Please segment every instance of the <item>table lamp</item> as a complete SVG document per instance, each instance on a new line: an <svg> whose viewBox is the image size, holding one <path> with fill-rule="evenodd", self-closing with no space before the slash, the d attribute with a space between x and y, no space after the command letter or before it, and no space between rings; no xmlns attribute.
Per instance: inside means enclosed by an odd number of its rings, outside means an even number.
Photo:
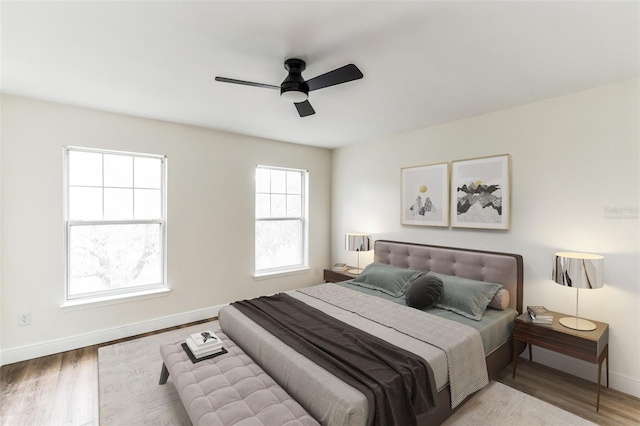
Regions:
<svg viewBox="0 0 640 426"><path fill-rule="evenodd" d="M347 233L345 237L345 246L347 251L358 251L357 269L352 269L348 270L348 272L355 275L359 275L362 271L359 267L359 260L361 251L371 251L371 234L359 233Z"/></svg>
<svg viewBox="0 0 640 426"><path fill-rule="evenodd" d="M596 330L596 325L592 322L578 317L578 299L579 289L590 289L601 288L604 283L604 257L599 255L585 253L563 252L557 252L553 257L552 280L561 285L576 288L576 313L575 317L564 317L558 321L564 326L576 330L587 331Z"/></svg>

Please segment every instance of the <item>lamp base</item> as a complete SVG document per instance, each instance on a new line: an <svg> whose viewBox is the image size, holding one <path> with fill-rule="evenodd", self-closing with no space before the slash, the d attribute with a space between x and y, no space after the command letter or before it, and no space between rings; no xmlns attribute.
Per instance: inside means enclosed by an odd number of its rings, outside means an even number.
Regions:
<svg viewBox="0 0 640 426"><path fill-rule="evenodd" d="M358 268L356 269L349 269L347 272L354 275L360 275L363 271L363 269Z"/></svg>
<svg viewBox="0 0 640 426"><path fill-rule="evenodd" d="M574 317L564 317L559 320L560 324L568 328L583 331L591 331L596 329L596 325L592 322L585 319Z"/></svg>

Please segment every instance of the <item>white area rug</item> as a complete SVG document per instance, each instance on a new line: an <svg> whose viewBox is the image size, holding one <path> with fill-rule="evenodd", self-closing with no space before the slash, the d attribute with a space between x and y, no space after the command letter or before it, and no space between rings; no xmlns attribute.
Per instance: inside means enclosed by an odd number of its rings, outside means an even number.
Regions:
<svg viewBox="0 0 640 426"><path fill-rule="evenodd" d="M488 425L497 426L508 425L539 426L594 425L593 423L566 411L498 382L493 381L475 395L452 416L443 425L469 426Z"/></svg>
<svg viewBox="0 0 640 426"><path fill-rule="evenodd" d="M141 425L191 425L190 421L171 379L164 385L158 385L162 363L159 347L164 342L181 340L193 332L209 329L218 328L217 321L189 327L99 348L99 378L100 426ZM488 425L494 426L519 424L524 426L551 425L593 425L588 421L526 394L497 382L492 382L480 391L449 419L444 424L448 426L455 425L467 426Z"/></svg>

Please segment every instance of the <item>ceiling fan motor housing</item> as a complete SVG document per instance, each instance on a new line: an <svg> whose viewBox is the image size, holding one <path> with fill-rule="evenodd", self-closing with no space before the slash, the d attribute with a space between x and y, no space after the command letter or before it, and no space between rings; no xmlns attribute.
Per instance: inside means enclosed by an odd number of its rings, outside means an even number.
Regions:
<svg viewBox="0 0 640 426"><path fill-rule="evenodd" d="M289 73L281 85L281 98L296 103L307 101L309 89L307 84L300 73L305 70L306 66L305 62L302 60L293 58L285 61L284 67Z"/></svg>

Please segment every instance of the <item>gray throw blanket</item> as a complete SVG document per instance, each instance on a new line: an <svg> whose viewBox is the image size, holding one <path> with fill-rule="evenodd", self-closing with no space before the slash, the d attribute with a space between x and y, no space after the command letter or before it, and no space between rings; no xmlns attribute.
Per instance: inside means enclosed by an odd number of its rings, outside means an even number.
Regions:
<svg viewBox="0 0 640 426"><path fill-rule="evenodd" d="M431 368L422 358L340 321L286 294L277 295L232 303L234 307L292 348L363 393L369 402L369 423L380 426L393 425L415 425L417 415L426 413L435 406L435 384Z"/></svg>
<svg viewBox="0 0 640 426"><path fill-rule="evenodd" d="M440 348L445 352L447 359L452 408L456 407L467 397L488 384L488 377L482 341L477 330L462 324L435 316L422 311L395 303L333 284L323 284L296 290L300 292L361 316L370 320L394 329L397 331Z"/></svg>

